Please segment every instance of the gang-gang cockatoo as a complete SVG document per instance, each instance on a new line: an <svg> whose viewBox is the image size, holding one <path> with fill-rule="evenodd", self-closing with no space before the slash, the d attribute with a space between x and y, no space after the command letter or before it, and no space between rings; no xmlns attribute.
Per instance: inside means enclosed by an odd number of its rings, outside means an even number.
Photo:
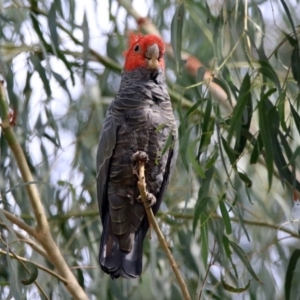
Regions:
<svg viewBox="0 0 300 300"><path fill-rule="evenodd" d="M160 37L153 35L144 36L131 34L129 38L129 46L125 54L125 61L120 88L118 93L107 111L101 132L97 157L97 190L100 214L103 227L100 245L99 260L102 269L113 278L123 277L128 278L135 278L141 275L142 267L142 255L143 241L148 230L149 225L144 206L139 196L139 190L137 184L138 178L136 170L137 164L132 155L147 155L148 159L145 165L145 178L150 206L155 214L159 208L177 157L177 128L168 93L165 86L164 71L164 44Z"/></svg>

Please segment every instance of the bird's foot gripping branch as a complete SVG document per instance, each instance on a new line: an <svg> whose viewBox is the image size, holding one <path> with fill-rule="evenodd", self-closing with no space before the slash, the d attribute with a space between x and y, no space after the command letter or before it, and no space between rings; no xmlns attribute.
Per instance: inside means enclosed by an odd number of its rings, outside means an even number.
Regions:
<svg viewBox="0 0 300 300"><path fill-rule="evenodd" d="M139 180L138 184L139 190L141 194L137 199L139 202L139 200L143 203L144 203L146 209L152 207L156 202L156 197L151 193L147 192L146 188L145 175L145 164L146 164L148 160L148 156L146 152L142 151L137 151L132 157L132 161L136 164L134 168L134 172L138 175ZM141 188L143 188L143 193L142 195Z"/></svg>

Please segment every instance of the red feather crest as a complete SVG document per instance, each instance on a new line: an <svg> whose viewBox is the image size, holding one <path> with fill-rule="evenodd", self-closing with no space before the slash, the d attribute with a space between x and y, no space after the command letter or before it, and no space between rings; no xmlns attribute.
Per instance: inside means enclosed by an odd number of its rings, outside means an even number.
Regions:
<svg viewBox="0 0 300 300"><path fill-rule="evenodd" d="M137 34L130 32L128 36L128 50L124 51L123 54L125 57L125 61L124 70L130 71L139 67L148 67L145 58L145 53L148 47L155 43L158 45L161 53L161 58L159 59L159 63L162 69L164 69L164 64L163 55L165 51L164 43L161 38L155 35L147 35L143 36L142 34ZM134 48L138 45L140 49L139 51L134 51Z"/></svg>

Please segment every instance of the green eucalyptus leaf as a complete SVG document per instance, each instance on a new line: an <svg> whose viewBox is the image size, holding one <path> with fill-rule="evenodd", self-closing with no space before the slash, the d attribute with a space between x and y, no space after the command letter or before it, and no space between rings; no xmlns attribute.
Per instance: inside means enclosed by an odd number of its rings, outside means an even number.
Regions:
<svg viewBox="0 0 300 300"><path fill-rule="evenodd" d="M89 57L89 48L90 34L88 22L86 12L84 12L83 23L82 23L83 41L83 66L82 77L85 78L85 74L86 74Z"/></svg>
<svg viewBox="0 0 300 300"><path fill-rule="evenodd" d="M244 287L240 288L236 287L234 287L226 283L224 279L222 279L222 284L225 290L226 290L233 293L242 293L246 291L249 287L250 285L250 281L248 281L248 284Z"/></svg>
<svg viewBox="0 0 300 300"><path fill-rule="evenodd" d="M296 266L300 256L300 249L295 249L297 250L294 250L290 258L287 268L285 279L285 283L284 287L285 293L285 298L286 300L290 300L291 298L291 291L294 273Z"/></svg>
<svg viewBox="0 0 300 300"><path fill-rule="evenodd" d="M182 40L182 34L185 11L185 7L183 2L177 6L177 7L171 23L171 43L173 50L176 63L176 67L178 74L180 71L181 56Z"/></svg>
<svg viewBox="0 0 300 300"><path fill-rule="evenodd" d="M204 215L202 215L201 218L200 230L201 244L201 257L204 264L205 268L207 268L208 259L209 249L209 240L208 227L208 223Z"/></svg>
<svg viewBox="0 0 300 300"><path fill-rule="evenodd" d="M38 269L35 265L30 262L25 262L27 263L24 263L27 269L27 272L30 274L28 278L21 280L21 283L24 285L30 285L35 282L38 276Z"/></svg>
<svg viewBox="0 0 300 300"><path fill-rule="evenodd" d="M234 242L230 240L229 239L229 243L232 249L241 260L242 262L245 266L254 279L258 281L258 282L262 284L262 283L256 274L250 263L250 262L246 254L241 247Z"/></svg>
<svg viewBox="0 0 300 300"><path fill-rule="evenodd" d="M224 197L225 195L220 199L219 204L219 205L222 216L223 221L225 226L226 232L229 236L232 232L232 230L230 218L225 204Z"/></svg>

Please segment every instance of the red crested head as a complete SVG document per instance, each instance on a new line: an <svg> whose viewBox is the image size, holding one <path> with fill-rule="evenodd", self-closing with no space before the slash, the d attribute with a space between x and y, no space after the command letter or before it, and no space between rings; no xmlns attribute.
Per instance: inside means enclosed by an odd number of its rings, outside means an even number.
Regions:
<svg viewBox="0 0 300 300"><path fill-rule="evenodd" d="M131 71L137 68L142 67L148 68L154 70L159 68L164 69L164 61L163 57L165 50L164 43L161 38L155 35L149 35L143 36L130 33L129 37L128 50L124 52L125 58L124 71Z"/></svg>

